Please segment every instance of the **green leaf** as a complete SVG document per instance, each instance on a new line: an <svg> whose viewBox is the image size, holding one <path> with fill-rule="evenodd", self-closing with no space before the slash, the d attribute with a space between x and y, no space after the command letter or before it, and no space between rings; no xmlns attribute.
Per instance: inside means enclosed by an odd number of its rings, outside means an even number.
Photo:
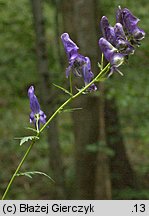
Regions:
<svg viewBox="0 0 149 216"><path fill-rule="evenodd" d="M66 89L60 86L53 83L54 86L60 89L71 96L73 95Z"/></svg>
<svg viewBox="0 0 149 216"><path fill-rule="evenodd" d="M33 131L37 133L37 130L33 128L27 127L25 128L28 130L29 130Z"/></svg>
<svg viewBox="0 0 149 216"><path fill-rule="evenodd" d="M98 62L97 64L101 71L102 68L100 63Z"/></svg>
<svg viewBox="0 0 149 216"><path fill-rule="evenodd" d="M36 136L28 136L26 137L14 138L16 139L20 139L20 146L26 142L28 142L30 140L36 140L40 138Z"/></svg>
<svg viewBox="0 0 149 216"><path fill-rule="evenodd" d="M73 112L74 111L84 109L82 108L74 108L70 109L65 109L60 112Z"/></svg>
<svg viewBox="0 0 149 216"><path fill-rule="evenodd" d="M106 77L98 77L100 78L96 79L96 82L103 82L108 78Z"/></svg>
<svg viewBox="0 0 149 216"><path fill-rule="evenodd" d="M32 171L28 172L20 173L16 174L16 176L25 176L31 178L32 178L32 175L38 174L39 175L43 175L48 178L52 181L55 182L50 176L43 172L37 171Z"/></svg>

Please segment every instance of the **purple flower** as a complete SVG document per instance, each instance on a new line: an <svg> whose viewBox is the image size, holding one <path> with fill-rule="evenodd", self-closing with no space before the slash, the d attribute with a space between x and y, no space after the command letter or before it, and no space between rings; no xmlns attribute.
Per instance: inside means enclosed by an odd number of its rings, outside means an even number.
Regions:
<svg viewBox="0 0 149 216"><path fill-rule="evenodd" d="M69 33L63 33L61 36L62 41L64 46L64 48L68 57L69 65L67 69L66 70L66 76L68 79L68 75L69 76L71 69L76 76L81 76L81 70L83 63L84 65L85 57L80 55L79 53L78 55L78 49L79 49L77 45L71 40L68 34Z"/></svg>
<svg viewBox="0 0 149 216"><path fill-rule="evenodd" d="M111 43L115 48L119 50L120 53L122 53L127 56L127 55L135 53L134 52L134 48L127 39L127 38L124 32L122 25L120 23L116 23L114 27L113 27L110 25L106 16L103 16L100 23L101 23L101 27L102 33L105 39Z"/></svg>
<svg viewBox="0 0 149 216"><path fill-rule="evenodd" d="M61 36L62 41L64 46L64 48L68 57L69 65L66 70L66 77L68 78L69 75L71 71L73 72L75 76L79 77L83 77L84 79L85 85L89 84L89 81L90 83L93 77L94 77L92 71L91 73L91 68L90 59L79 54L78 52L79 48L78 47L70 38L68 34L69 33L63 33ZM89 88L90 91L95 90L96 90L96 87L93 83Z"/></svg>
<svg viewBox="0 0 149 216"><path fill-rule="evenodd" d="M145 32L137 26L137 25L140 20L131 13L127 8L121 9L120 5L116 13L116 21L122 24L123 27L125 32L130 39L130 40L132 44L136 44L139 45L141 40L145 37Z"/></svg>
<svg viewBox="0 0 149 216"><path fill-rule="evenodd" d="M91 70L91 63L89 58L87 57L85 57L86 62L87 63L83 65L82 68L82 72L84 80L85 86L89 84L94 77L94 75ZM96 84L93 84L89 87L89 91L96 91L97 89L98 88L94 85Z"/></svg>
<svg viewBox="0 0 149 216"><path fill-rule="evenodd" d="M127 55L132 54L134 54L134 48L129 41L128 41L122 26L121 23L116 23L114 27L115 35L116 39L115 43L116 47L119 51L121 53L122 53L127 56Z"/></svg>
<svg viewBox="0 0 149 216"><path fill-rule="evenodd" d="M123 64L124 60L128 59L129 54L134 54L135 49L135 45L139 45L141 40L145 37L145 32L137 26L139 19L132 14L127 8L121 9L121 7L119 7L116 13L116 23L114 27L113 27L109 24L107 16L103 16L100 23L103 36L104 37L99 40L99 45L106 59L110 62L111 68L111 72L110 74L116 71L120 73L121 73L118 69L119 66Z"/></svg>
<svg viewBox="0 0 149 216"><path fill-rule="evenodd" d="M42 110L41 111L40 106L37 98L35 94L34 93L34 88L35 87L31 86L30 87L28 90L28 94L30 102L31 113L30 114L30 123L32 123L33 122L38 130L40 126L40 123L45 124L46 120L46 116Z"/></svg>
<svg viewBox="0 0 149 216"><path fill-rule="evenodd" d="M69 33L63 33L61 36L62 41L64 46L64 48L67 54L69 60L71 60L77 57L79 48L78 47L70 38L68 34Z"/></svg>
<svg viewBox="0 0 149 216"><path fill-rule="evenodd" d="M103 37L113 45L115 44L116 36L115 37L114 27L113 27L109 24L108 19L106 16L103 16L101 19L100 23L103 36Z"/></svg>
<svg viewBox="0 0 149 216"><path fill-rule="evenodd" d="M118 69L119 66L123 64L124 60L124 55L118 52L118 50L109 42L104 38L103 37L99 39L99 45L101 49L101 50L105 57L108 62L110 62L111 66L110 76L114 71L120 72L118 73L122 74Z"/></svg>

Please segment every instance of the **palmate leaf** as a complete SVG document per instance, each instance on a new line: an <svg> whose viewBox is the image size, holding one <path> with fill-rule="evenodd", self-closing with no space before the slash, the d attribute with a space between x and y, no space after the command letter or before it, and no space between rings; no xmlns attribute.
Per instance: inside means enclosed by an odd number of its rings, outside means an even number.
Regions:
<svg viewBox="0 0 149 216"><path fill-rule="evenodd" d="M52 181L55 182L50 176L43 172L37 171L32 171L28 172L20 173L16 174L16 176L25 176L31 178L32 178L33 175L38 174L38 175L42 175L48 178Z"/></svg>
<svg viewBox="0 0 149 216"><path fill-rule="evenodd" d="M27 136L25 137L16 138L14 139L19 139L20 141L20 146L26 142L28 142L30 140L36 140L40 138L36 136Z"/></svg>
<svg viewBox="0 0 149 216"><path fill-rule="evenodd" d="M60 89L71 96L73 95L66 89L60 86L53 83L54 86Z"/></svg>

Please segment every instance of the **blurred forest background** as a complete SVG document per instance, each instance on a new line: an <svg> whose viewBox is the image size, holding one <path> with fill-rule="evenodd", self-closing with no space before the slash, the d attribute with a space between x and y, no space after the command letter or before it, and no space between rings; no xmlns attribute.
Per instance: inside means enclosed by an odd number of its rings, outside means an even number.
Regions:
<svg viewBox="0 0 149 216"><path fill-rule="evenodd" d="M121 69L125 76L115 74L98 87L98 92L82 96L67 108L76 107L83 108L72 112L61 112L33 148L31 153L22 168L21 172L38 170L46 173L54 179L55 183L43 176L34 175L32 179L23 176L16 178L7 198L12 199L149 199L149 79L148 75L149 63L149 42L148 38L149 24L149 0L140 0L136 1L128 0L68 0L0 0L0 87L0 177L0 194L3 193L11 176L27 148L27 143L20 147L15 137L20 137L31 134L24 128L29 126L29 116L30 110L27 92L28 87L33 84L42 109L49 117L59 105L69 97L55 87L53 83L67 88L68 81L65 77L65 69L68 65L67 58L61 42L60 37L63 32L68 32L73 41L80 47L80 54L91 57L93 73L98 74L97 63L100 59L101 54L98 45L100 35L99 23L102 16L106 15L113 26L115 23L115 12L118 6L129 8L136 17L140 18L139 26L146 31L146 37L135 53Z"/></svg>

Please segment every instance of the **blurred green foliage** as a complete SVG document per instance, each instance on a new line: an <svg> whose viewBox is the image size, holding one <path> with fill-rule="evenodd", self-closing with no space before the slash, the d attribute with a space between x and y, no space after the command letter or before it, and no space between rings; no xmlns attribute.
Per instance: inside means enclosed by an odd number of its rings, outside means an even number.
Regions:
<svg viewBox="0 0 149 216"><path fill-rule="evenodd" d="M10 177L26 149L26 143L21 148L18 141L13 138L28 135L28 131L23 128L29 126L29 104L27 96L27 89L29 85L34 84L37 86L37 96L38 94L38 81L39 79L36 67L35 44L35 36L32 21L32 13L29 0L0 0L0 28L1 32L0 37L0 114L1 118L0 125L0 159L0 193L2 193L7 184ZM149 63L148 59L149 55L149 42L148 38L149 24L149 4L148 0L143 0L133 1L123 0L115 1L105 0L101 2L101 9L113 25L115 21L115 12L118 5L129 8L135 15L141 19L140 25L146 32L146 37L141 46L136 50L135 55L130 57L129 62L120 69L124 74L124 78L115 73L112 79L105 82L109 90L107 96L108 98L116 96L121 118L122 130L130 160L139 177L144 179L145 186L149 188L149 174L149 107L149 79L148 75ZM50 197L50 188L55 186L47 178L34 176L33 180L23 177L18 177L9 196L14 199L38 199L42 199ZM66 183L68 184L70 199L74 182L73 144L74 140L72 129L73 128L69 113L64 113L59 122L60 134L60 139L66 172ZM61 85L60 81L63 79L64 70L59 70L59 64L57 61L57 41L55 38L55 25L54 10L48 1L45 1L44 9L44 13L46 25L46 33L49 61L49 67L55 75L56 83ZM29 158L23 167L24 171L38 170L50 174L48 155L48 146L46 140L46 136L42 136L39 142L37 142ZM118 192L114 192L114 199L149 199L149 194L143 187L139 192L130 190ZM88 149L91 151L96 149Z"/></svg>

